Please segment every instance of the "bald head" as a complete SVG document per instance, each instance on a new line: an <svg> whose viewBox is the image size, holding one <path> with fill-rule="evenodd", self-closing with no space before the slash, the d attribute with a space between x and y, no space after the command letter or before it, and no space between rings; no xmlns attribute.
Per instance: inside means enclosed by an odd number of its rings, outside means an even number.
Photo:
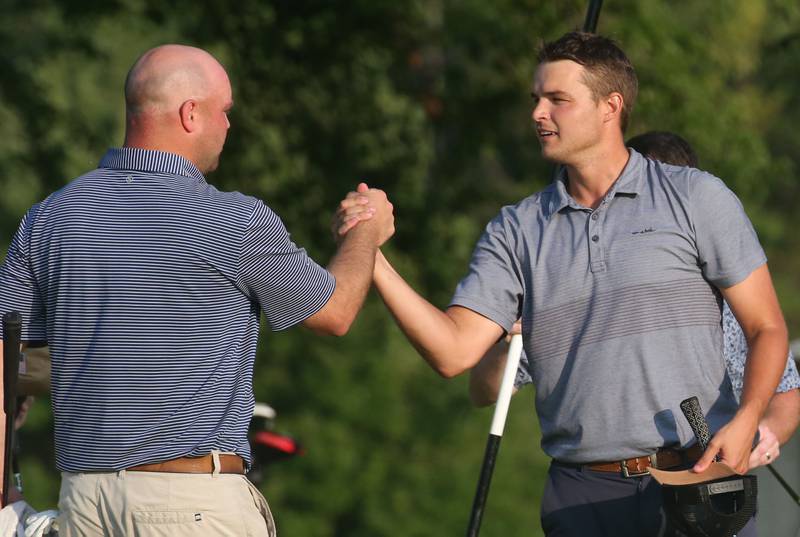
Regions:
<svg viewBox="0 0 800 537"><path fill-rule="evenodd" d="M170 44L150 49L139 58L128 73L125 86L126 112L126 146L172 152L188 158L204 172L211 171L216 167L228 127L227 113L232 105L230 83L223 67L211 54L199 48Z"/></svg>
<svg viewBox="0 0 800 537"><path fill-rule="evenodd" d="M126 79L125 92L127 113L135 115L160 113L175 109L188 98L203 98L208 96L215 71L224 71L221 65L207 52L201 49L180 45L164 45L148 51L141 56L130 70Z"/></svg>

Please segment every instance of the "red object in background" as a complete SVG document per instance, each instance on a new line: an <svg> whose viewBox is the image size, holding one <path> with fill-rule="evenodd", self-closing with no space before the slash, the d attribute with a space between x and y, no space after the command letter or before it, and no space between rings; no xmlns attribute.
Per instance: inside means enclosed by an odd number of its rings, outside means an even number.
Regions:
<svg viewBox="0 0 800 537"><path fill-rule="evenodd" d="M265 448L270 452L274 452L271 458L278 458L282 456L290 456L301 455L305 452L298 442L293 438L269 431L257 431L252 435L251 444L254 449Z"/></svg>

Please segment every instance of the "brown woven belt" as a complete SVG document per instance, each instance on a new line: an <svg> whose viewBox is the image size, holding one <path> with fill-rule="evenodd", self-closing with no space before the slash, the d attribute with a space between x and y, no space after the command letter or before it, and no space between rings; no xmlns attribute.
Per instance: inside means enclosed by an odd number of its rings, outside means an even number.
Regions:
<svg viewBox="0 0 800 537"><path fill-rule="evenodd" d="M696 444L685 450L679 450L664 448L651 455L636 457L620 461L592 463L582 465L586 468L597 471L621 473L625 477L632 477L649 475L649 468L667 469L683 465L694 464L702 455L704 451Z"/></svg>
<svg viewBox="0 0 800 537"><path fill-rule="evenodd" d="M183 457L157 463L144 464L128 468L127 471L157 472L174 473L207 474L213 473L213 465L212 454L198 457ZM239 455L225 454L219 454L220 468L219 472L225 474L245 474L245 467L243 459Z"/></svg>

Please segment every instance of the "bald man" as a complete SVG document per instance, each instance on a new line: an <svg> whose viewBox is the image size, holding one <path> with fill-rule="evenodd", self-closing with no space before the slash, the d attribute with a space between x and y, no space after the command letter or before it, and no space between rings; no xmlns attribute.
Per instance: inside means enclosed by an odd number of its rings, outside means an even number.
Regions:
<svg viewBox="0 0 800 537"><path fill-rule="evenodd" d="M340 335L347 333L369 289L377 248L394 233L392 205L380 190L367 191L372 219L340 240L336 254L325 269L294 244L279 217L262 201L237 193L222 192L207 183L204 175L217 168L229 126L228 113L233 105L231 85L224 68L208 52L187 46L165 45L146 52L131 69L126 82L126 134L123 148L109 150L94 169L32 207L22 220L0 272L0 313L19 310L23 317L22 341L47 341L51 347L56 459L62 474L60 536L127 535L275 535L275 527L266 501L244 476L251 459L246 431L253 411L252 373L261 316L275 332L300 323L318 333Z"/></svg>

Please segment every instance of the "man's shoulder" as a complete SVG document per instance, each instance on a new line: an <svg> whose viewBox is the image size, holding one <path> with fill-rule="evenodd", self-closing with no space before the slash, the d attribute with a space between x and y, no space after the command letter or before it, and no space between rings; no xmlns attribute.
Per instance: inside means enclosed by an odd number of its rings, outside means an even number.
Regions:
<svg viewBox="0 0 800 537"><path fill-rule="evenodd" d="M250 211L257 205L264 203L253 196L242 193L238 191L227 191L221 190L212 185L205 183L203 187L197 190L198 198L207 200L212 203Z"/></svg>
<svg viewBox="0 0 800 537"><path fill-rule="evenodd" d="M712 189L727 188L722 180L711 173L694 167L674 165L651 159L646 159L646 167L648 176L655 179L651 184L667 184L676 190L689 195L693 191L710 188Z"/></svg>
<svg viewBox="0 0 800 537"><path fill-rule="evenodd" d="M269 208L261 200L237 191L224 191L202 180L169 174L106 169L98 168L76 178L43 200L38 215L46 221L65 218L80 218L90 213L97 219L118 219L134 210L143 218L150 216L159 218L166 213L194 224L205 221L211 226L216 226L223 218L227 227L247 226L259 210L269 212ZM138 188L137 181L142 181Z"/></svg>
<svg viewBox="0 0 800 537"><path fill-rule="evenodd" d="M537 221L540 216L548 217L558 210L558 198L555 183L552 183L543 189L530 195L515 203L503 206L493 221L498 222L513 223L528 222L532 220Z"/></svg>

